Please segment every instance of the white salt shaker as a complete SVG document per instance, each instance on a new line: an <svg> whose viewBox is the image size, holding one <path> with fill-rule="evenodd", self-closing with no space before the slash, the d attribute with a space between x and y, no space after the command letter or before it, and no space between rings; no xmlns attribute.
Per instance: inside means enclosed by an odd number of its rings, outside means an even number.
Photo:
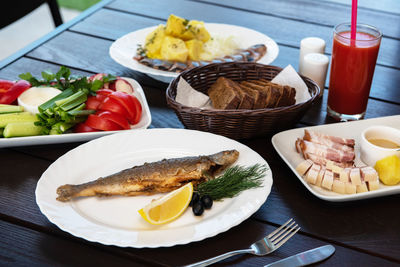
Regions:
<svg viewBox="0 0 400 267"><path fill-rule="evenodd" d="M324 54L325 50L325 42L323 39L316 37L308 37L301 40L300 47L299 68L299 73L302 74L304 65L304 56L308 54L309 53L319 53Z"/></svg>
<svg viewBox="0 0 400 267"><path fill-rule="evenodd" d="M304 56L303 61L303 66L301 74L307 77L308 77L317 83L320 89L320 96L322 96L324 91L325 84L328 67L329 63L329 59L326 55L319 53L309 53Z"/></svg>

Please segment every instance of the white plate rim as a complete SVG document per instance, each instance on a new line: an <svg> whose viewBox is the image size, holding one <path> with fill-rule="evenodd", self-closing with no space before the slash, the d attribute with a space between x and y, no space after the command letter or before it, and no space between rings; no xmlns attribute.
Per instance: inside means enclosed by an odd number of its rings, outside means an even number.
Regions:
<svg viewBox="0 0 400 267"><path fill-rule="evenodd" d="M377 118L367 119L356 121L334 123L330 124L304 127L283 131L274 135L271 139L273 146L279 155L284 161L304 186L315 196L326 201L333 202L343 202L360 200L396 194L400 193L400 185L390 186L385 186L380 183L380 189L374 191L370 191L362 193L350 194L341 194L330 192L328 192L334 195L325 195L317 191L314 187L309 184L297 173L295 165L291 164L288 157L286 157L284 151L277 141L282 138L287 138L286 135L293 133L293 134L297 133L298 137L302 137L304 129L321 130L325 130L331 128L347 129L347 130L359 127L364 128L374 125L384 125L399 128L399 126L396 127L395 123L392 123L392 120L398 120L400 126L400 115L394 115L392 116L388 116ZM356 139L356 147L362 130L359 130L352 138ZM301 154L296 153L295 157L302 159ZM294 145L295 140L290 140ZM326 189L320 189L322 192Z"/></svg>
<svg viewBox="0 0 400 267"><path fill-rule="evenodd" d="M130 247L141 248L148 247L152 248L159 247L168 247L176 245L180 245L205 239L226 231L247 219L263 205L270 193L273 181L272 178L272 172L267 162L258 154L246 146L234 140L221 136L209 133L192 130L180 129L159 128L155 129L143 129L132 132L123 132L96 139L81 145L63 155L48 168L43 174L39 180L35 192L37 205L42 213L53 223L63 230L73 235L90 241L108 245L113 245L123 247ZM58 214L61 210L65 211L67 206L72 206L67 203L58 202L54 199L49 201L42 198L49 198L48 193L43 193L44 187L54 182L47 174L52 172L52 166L65 159L90 148L95 145L104 145L104 142L113 142L125 138L138 136L151 133L156 133L166 135L170 134L175 135L188 135L195 137L204 136L208 138L212 138L219 142L227 142L230 144L235 144L234 148L242 152L250 153L253 157L257 159L268 167L266 178L262 187L242 192L242 194L252 194L253 203L243 203L240 210L236 211L234 218L230 218L228 223L222 221L222 225L209 230L209 232L198 234L194 237L181 239L177 241L175 240L158 244L149 244L126 242L126 240L121 240L117 238L113 239L99 237L99 235L82 232L82 229L77 231L72 227L61 220L59 216L54 216L54 211L49 210L49 206L56 205L56 213ZM100 225L100 229L96 226L95 230L99 230L99 232L110 231L111 234L119 234L124 231L117 229L111 229ZM217 217L195 226L209 225L218 218L219 219L224 218L218 215ZM81 218L92 229L95 225L88 220ZM74 215L71 207L67 211L67 216ZM162 236L163 231L168 234L166 230L160 230L155 233ZM244 212L243 208L250 208L252 208ZM59 177L57 185L59 187ZM240 198L240 195L235 198ZM75 215L79 217L76 212Z"/></svg>
<svg viewBox="0 0 400 267"><path fill-rule="evenodd" d="M100 132L76 133L69 133L58 135L46 135L34 136L22 137L4 138L0 138L0 148L11 147L27 146L38 145L53 144L73 142L79 142L86 141L101 137L107 135L117 133L122 131L98 131ZM123 130L126 131L131 131L139 129L145 129L149 127L151 123L152 119L149 107L143 89L139 83L135 80L131 78L127 77L121 77L129 82L133 86L134 90L134 94L138 99L142 105L142 116L140 122L132 127L130 130Z"/></svg>
<svg viewBox="0 0 400 267"><path fill-rule="evenodd" d="M144 73L157 79L158 78L165 81L177 77L179 73L158 70L144 65L137 62L133 57L136 53L136 48L138 44L143 45L145 36L157 27L158 25L140 29L126 34L119 38L111 44L109 51L110 57L119 64L130 69ZM279 47L273 39L262 33L252 29L245 27L228 24L216 23L205 23L205 25L211 34L215 28L216 29L224 28L233 32L238 31L242 31L251 36L257 36L257 38L262 38L267 47L267 52L257 63L268 65L272 63L277 57L279 53ZM133 54L129 56L120 53L119 46L124 46L126 45L130 46L129 50ZM251 42L249 46L261 42ZM133 41L127 44L128 40ZM135 39L137 36L140 40Z"/></svg>

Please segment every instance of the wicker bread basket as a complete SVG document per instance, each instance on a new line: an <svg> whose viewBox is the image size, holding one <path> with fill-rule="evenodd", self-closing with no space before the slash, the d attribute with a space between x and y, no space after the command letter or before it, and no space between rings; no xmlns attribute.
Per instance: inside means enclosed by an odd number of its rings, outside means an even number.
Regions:
<svg viewBox="0 0 400 267"><path fill-rule="evenodd" d="M312 97L306 102L286 107L251 110L234 110L202 109L193 107L185 106L175 101L177 86L180 77L184 78L194 89L206 94L211 85L221 76L237 81L260 79L271 80L283 69L275 66L266 65L255 63L248 63L230 62L228 63L215 63L200 67L196 67L183 72L171 82L167 89L166 94L167 103L175 112L180 120L186 128L214 133L234 139L244 139L276 132L284 129L288 129L300 120L300 119L310 107L319 94L320 89L316 83L307 77L301 76L307 86Z"/></svg>

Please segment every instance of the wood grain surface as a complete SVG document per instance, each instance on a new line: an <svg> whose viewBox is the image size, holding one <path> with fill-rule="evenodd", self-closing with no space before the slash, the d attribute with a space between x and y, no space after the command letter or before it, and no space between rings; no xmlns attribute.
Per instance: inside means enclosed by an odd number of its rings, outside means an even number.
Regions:
<svg viewBox="0 0 400 267"><path fill-rule="evenodd" d="M400 195L396 195L360 201L341 203L332 203L318 199L307 190L281 159L271 144L271 135L240 141L261 155L269 164L273 173L274 182L268 199L254 215L239 225L214 237L201 241L173 247L152 249L121 248L90 242L62 231L42 214L36 204L35 193L36 185L42 174L56 159L83 142L10 148L0 148L0 266L179 266L212 257L230 250L246 248L255 241L263 237L289 218L294 218L301 227L301 231L278 251L267 257L238 256L222 262L215 266L260 266L321 245L333 244L337 250L333 256L319 265L326 266L395 266L400 264L400 237L399 232L400 218L397 214ZM333 25L347 20L351 7L342 0L325 1L303 0L271 0L267 2L260 0L204 0L198 1L172 0L168 1L156 0L116 0L109 3L99 4L96 10L77 18L71 25L29 51L21 54L0 70L0 79L18 79L19 74L28 72L38 77L42 70L56 71L62 65L69 67L74 74L87 76L99 72L135 78L142 86L151 110L152 118L151 128L183 128L182 124L165 102L165 91L168 85L117 64L109 57L109 48L113 41L132 31L162 23L172 13L186 18L244 26L267 34L279 44L280 52L273 65L284 67L291 63L297 69L300 39L315 35L327 41L326 55L330 55ZM397 88L400 81L399 53L400 41L400 8L395 0L380 3L360 0L359 19L381 28L384 34L365 118L372 118L400 114L400 92ZM303 127L334 122L326 114L327 88L324 95L294 127Z"/></svg>

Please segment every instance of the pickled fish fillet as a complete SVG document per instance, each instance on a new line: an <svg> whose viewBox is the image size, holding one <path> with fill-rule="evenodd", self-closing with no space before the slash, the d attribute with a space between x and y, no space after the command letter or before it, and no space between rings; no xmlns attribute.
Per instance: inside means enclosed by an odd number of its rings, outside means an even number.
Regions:
<svg viewBox="0 0 400 267"><path fill-rule="evenodd" d="M77 197L99 196L120 195L130 196L141 195L148 195L172 191L190 182L196 185L216 176L236 161L239 156L239 152L235 150L226 150L211 155L165 159L151 163L146 163L142 165L123 170L117 173L86 183L75 185L68 184L61 186L57 189L57 200L65 202Z"/></svg>

